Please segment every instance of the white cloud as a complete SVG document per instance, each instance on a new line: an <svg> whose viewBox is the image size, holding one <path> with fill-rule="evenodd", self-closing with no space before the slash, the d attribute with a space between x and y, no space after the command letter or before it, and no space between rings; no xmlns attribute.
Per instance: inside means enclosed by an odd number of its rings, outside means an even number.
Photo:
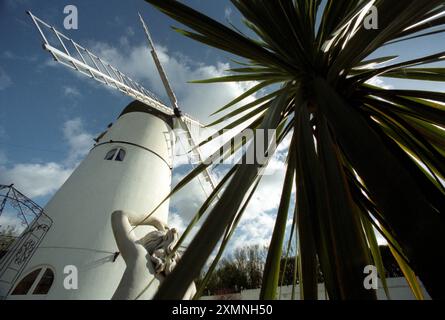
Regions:
<svg viewBox="0 0 445 320"><path fill-rule="evenodd" d="M61 165L53 162L40 164L27 163L15 164L11 169L4 169L0 167L4 171L2 175L2 183L7 184L14 183L17 189L18 189L27 196L31 198L35 197L44 196L54 193L63 183L67 179L71 172L71 168L65 168Z"/></svg>
<svg viewBox="0 0 445 320"><path fill-rule="evenodd" d="M24 230L26 225L23 222L16 212L12 210L7 210L7 208L3 208L5 209L0 217L0 229L1 231L5 231L7 229L11 228L15 234L19 234Z"/></svg>
<svg viewBox="0 0 445 320"><path fill-rule="evenodd" d="M264 176L244 213L225 253L231 253L235 248L258 244L262 246L268 245L270 240L275 221L276 210L279 204L283 180L285 171L284 162L285 147L280 147L276 154L271 160L269 165L275 168L273 175ZM197 211L204 200L204 193L199 184L195 182L187 186L172 197L171 205L172 211L170 215L170 225L182 232ZM184 176L178 174L174 176L173 185ZM191 240L199 228L194 228L189 238ZM201 222L206 218L204 217Z"/></svg>
<svg viewBox="0 0 445 320"><path fill-rule="evenodd" d="M372 78L365 83L386 89L394 89L394 86L393 86L389 84L381 78L379 77L374 77Z"/></svg>
<svg viewBox="0 0 445 320"><path fill-rule="evenodd" d="M69 152L67 157L65 161L65 165L71 167L76 166L83 157L88 153L92 146L93 140L93 135L85 131L82 120L80 118L76 118L67 121L64 123L63 130L64 137L67 141L69 145Z"/></svg>
<svg viewBox="0 0 445 320"><path fill-rule="evenodd" d="M128 26L126 29L126 34L131 37L132 36L136 35L135 34L135 32L134 29L130 26Z"/></svg>
<svg viewBox="0 0 445 320"><path fill-rule="evenodd" d="M203 121L207 122L210 114L218 108L229 102L244 92L253 83L227 83L205 84L191 84L186 82L191 80L204 79L222 76L226 74L224 71L230 67L228 63L218 63L215 65L207 65L193 61L187 57L176 53L170 54L166 48L157 44L156 46L159 58L165 69L174 91L177 96L180 106L185 112ZM138 46L121 49L116 48L104 43L95 43L91 48L93 52L131 77L138 81L145 83L147 89L151 89L159 96L164 96L165 89L159 76L148 49L145 44ZM246 99L247 103L252 99Z"/></svg>
<svg viewBox="0 0 445 320"><path fill-rule="evenodd" d="M178 230L183 231L183 225L186 225L193 217L198 210L205 199L205 194L200 185L196 179L187 185L181 190L172 196L170 205L177 217L175 217L173 221L177 223L175 226ZM177 184L185 175L176 173L173 175L172 184L173 186Z"/></svg>
<svg viewBox="0 0 445 320"><path fill-rule="evenodd" d="M234 233L229 250L233 250L234 248L257 244L262 246L269 244L272 232L275 222L276 211L279 205L284 177L285 169L284 161L278 152L270 161L269 165L274 167L274 174L263 176L261 181L244 214L239 223L239 229Z"/></svg>
<svg viewBox="0 0 445 320"><path fill-rule="evenodd" d="M17 163L7 167L6 161L0 162L0 180L2 184L7 184L14 183L17 189L18 189L30 198L47 196L53 194L66 180L80 161L87 153L92 144L92 135L85 132L81 120L78 118L66 121L63 128L64 139L68 142L69 150L65 159L59 163L54 162L38 163Z"/></svg>
<svg viewBox="0 0 445 320"><path fill-rule="evenodd" d="M78 97L82 96L81 95L80 91L75 87L71 86L64 86L63 88L63 92L65 96Z"/></svg>
<svg viewBox="0 0 445 320"><path fill-rule="evenodd" d="M5 72L3 68L0 67L0 90L3 90L9 87L12 83L12 81L9 75Z"/></svg>
<svg viewBox="0 0 445 320"><path fill-rule="evenodd" d="M187 227L187 224L185 220L176 212L170 212L169 215L168 223L171 228L175 228L182 234Z"/></svg>

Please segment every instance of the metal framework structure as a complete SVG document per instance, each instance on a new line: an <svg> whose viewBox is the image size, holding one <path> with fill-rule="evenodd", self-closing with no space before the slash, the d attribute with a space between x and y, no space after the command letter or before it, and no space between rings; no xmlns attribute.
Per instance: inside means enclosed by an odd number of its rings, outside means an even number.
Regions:
<svg viewBox="0 0 445 320"><path fill-rule="evenodd" d="M187 156L192 167L196 167L196 165L203 162L203 157L200 151L196 146L196 140L192 133L198 131L203 127L200 122L189 115L181 112L175 96L165 73L159 60L148 29L140 13L139 16L145 32L153 59L158 70L162 81L165 87L173 108L167 106L154 94L107 62L79 44L63 34L47 23L34 15L28 10L29 14L43 40L43 48L51 54L56 61L89 77L105 85L109 86L166 114L173 117L177 117L183 137L188 148ZM210 193L204 186L205 184L209 185L212 191L216 186L216 182L209 168L206 168L198 178L205 193ZM182 139L180 143L185 143Z"/></svg>
<svg viewBox="0 0 445 320"><path fill-rule="evenodd" d="M20 235L13 235L0 237L1 242L7 242L1 247L0 266L0 292L5 294L0 295L0 299L5 298L29 260L48 231L52 224L52 219L46 215L41 207L20 192L11 185L0 185L0 217L7 210L14 210L25 229Z"/></svg>
<svg viewBox="0 0 445 320"><path fill-rule="evenodd" d="M21 221L22 226L29 227L30 224L43 213L43 209L38 205L30 199L24 195L15 188L13 184L9 185L0 185L0 216L2 216L7 206L8 205L16 211L17 216Z"/></svg>

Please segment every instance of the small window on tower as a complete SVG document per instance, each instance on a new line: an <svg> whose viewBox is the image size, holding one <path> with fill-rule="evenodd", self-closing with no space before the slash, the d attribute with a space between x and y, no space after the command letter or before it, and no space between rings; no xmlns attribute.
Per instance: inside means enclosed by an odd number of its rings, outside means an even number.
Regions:
<svg viewBox="0 0 445 320"><path fill-rule="evenodd" d="M119 150L116 156L115 161L123 161L125 157L125 153L126 154L124 150L123 149L119 149Z"/></svg>
<svg viewBox="0 0 445 320"><path fill-rule="evenodd" d="M106 154L105 159L106 160L113 160L114 157L117 151L117 149L113 149L111 150Z"/></svg>
<svg viewBox="0 0 445 320"><path fill-rule="evenodd" d="M54 280L54 273L51 269L47 268L44 273L34 290L33 293L34 294L40 295L44 295L48 293L51 287Z"/></svg>
<svg viewBox="0 0 445 320"><path fill-rule="evenodd" d="M51 267L41 267L35 270L34 270L24 277L16 286L10 295L47 295L54 281L54 273Z"/></svg>
<svg viewBox="0 0 445 320"><path fill-rule="evenodd" d="M33 271L23 278L18 284L13 291L11 295L26 295L34 283L37 277L40 273L42 269L43 268L40 268Z"/></svg>

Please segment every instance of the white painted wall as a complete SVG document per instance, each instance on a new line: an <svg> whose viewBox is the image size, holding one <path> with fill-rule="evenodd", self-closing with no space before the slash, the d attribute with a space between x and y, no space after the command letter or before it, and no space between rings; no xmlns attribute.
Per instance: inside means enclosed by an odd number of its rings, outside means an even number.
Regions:
<svg viewBox="0 0 445 320"><path fill-rule="evenodd" d="M110 214L115 210L131 210L144 215L148 213L169 193L171 186L171 168L172 162L171 129L163 120L151 114L139 112L131 112L120 117L78 167L43 210L53 219L53 224L21 275L21 278L40 265L49 265L55 272L55 279L52 287L47 296L9 296L8 299L24 298L37 299L110 299L114 292L126 267L120 255L114 263L113 256L117 249L110 222ZM75 265L79 272L79 284L77 290L66 290L63 285L64 275L63 270L66 265ZM106 153L117 146L126 150L126 156L123 162L104 160ZM156 213L157 217L167 222L168 212L168 201ZM99 144L110 140L130 142L154 151L157 155L137 146L119 143ZM151 227L138 227L135 233L139 236L145 235ZM155 289L147 291L142 298L150 298ZM152 282L152 288L157 287L158 279ZM153 279L147 279L147 283Z"/></svg>

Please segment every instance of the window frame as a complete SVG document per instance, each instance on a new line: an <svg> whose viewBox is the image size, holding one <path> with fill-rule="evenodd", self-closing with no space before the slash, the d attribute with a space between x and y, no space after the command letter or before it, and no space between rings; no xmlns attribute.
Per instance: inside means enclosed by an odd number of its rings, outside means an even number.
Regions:
<svg viewBox="0 0 445 320"><path fill-rule="evenodd" d="M127 154L127 150L125 148L119 147L113 147L112 149L107 152L104 158L104 160L109 161L115 161L122 162L124 161ZM114 151L111 158L107 160L107 156ZM122 159L119 159L118 161L117 157L119 156L122 155Z"/></svg>
<svg viewBox="0 0 445 320"><path fill-rule="evenodd" d="M114 159L116 155L118 152L119 148L113 148L107 152L104 158L104 160L110 161L114 161ZM111 152L112 154L110 158L108 158L108 157Z"/></svg>
<svg viewBox="0 0 445 320"><path fill-rule="evenodd" d="M32 291L34 285L37 283L42 272L43 267L39 267L29 272L23 277L17 283L11 291L11 295L14 296L24 296L28 295L28 293ZM32 275L32 281L29 287L27 288L25 293L14 293L20 286L24 285L24 283L25 279L26 279Z"/></svg>
<svg viewBox="0 0 445 320"><path fill-rule="evenodd" d="M39 295L37 296L47 295L51 289L54 283L55 278L55 274L53 269L48 267L44 267L42 271L40 273L38 277L39 278L35 285L32 291L31 295ZM47 290L46 293L36 293L37 288L41 285L43 284L44 278L48 271L50 272L51 280L51 281Z"/></svg>
<svg viewBox="0 0 445 320"><path fill-rule="evenodd" d="M115 161L123 162L126 156L126 150L125 150L122 148L118 148L118 149L114 158L114 162ZM122 157L121 159L120 157L121 155ZM118 158L119 157L119 160Z"/></svg>
<svg viewBox="0 0 445 320"><path fill-rule="evenodd" d="M25 276L21 277L20 279L15 285L8 295L14 297L14 298L18 297L39 296L44 296L48 295L52 288L55 282L56 274L54 268L48 265L40 265L27 272ZM29 288L26 294L13 294L13 293L23 280L32 273L36 271L36 270L40 270L38 274L35 278L32 284ZM35 293L34 292L37 287L40 283L44 275L47 271L49 269L52 273L53 278L50 286L47 292L43 294Z"/></svg>

